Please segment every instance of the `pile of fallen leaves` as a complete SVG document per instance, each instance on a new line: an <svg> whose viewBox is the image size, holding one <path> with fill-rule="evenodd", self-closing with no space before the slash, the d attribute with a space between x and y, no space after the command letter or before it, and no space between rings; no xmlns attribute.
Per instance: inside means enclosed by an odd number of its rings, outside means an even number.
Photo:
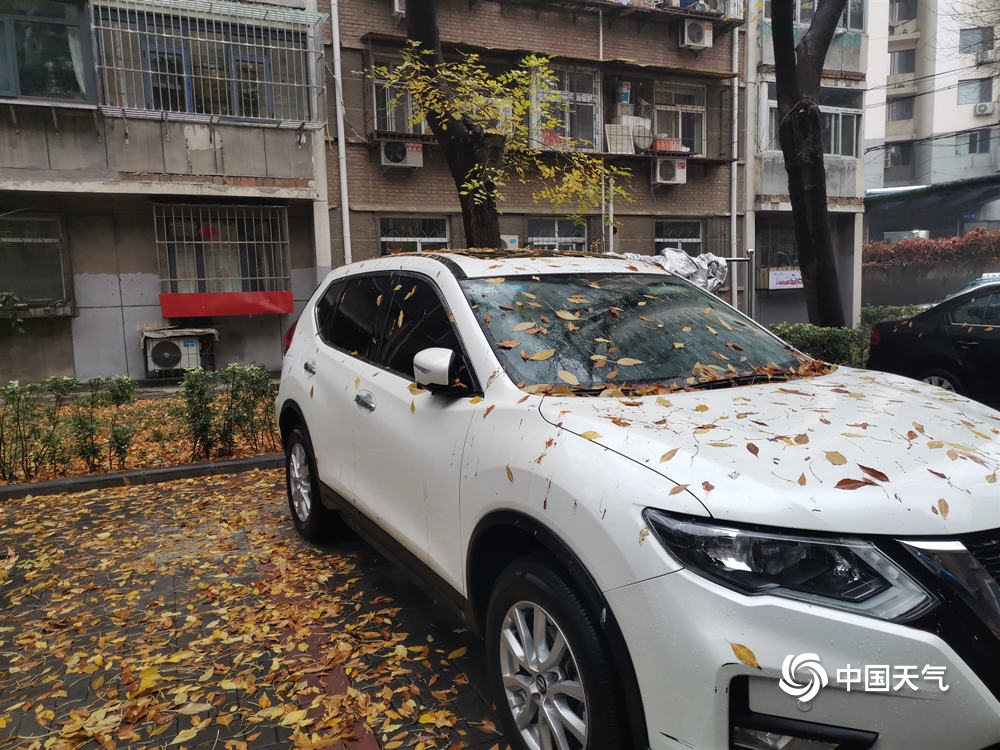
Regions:
<svg viewBox="0 0 1000 750"><path fill-rule="evenodd" d="M0 748L216 747L237 750L256 747L339 748L346 742L361 750L403 748L458 748L489 745L497 736L484 701L477 717L464 699L461 719L453 712L453 701L470 693L466 634L459 629L409 632L401 623L407 616L389 595L368 547L354 539L324 549L308 545L293 534L285 506L282 471L274 470L79 493L23 498L0 505L0 702Z"/></svg>

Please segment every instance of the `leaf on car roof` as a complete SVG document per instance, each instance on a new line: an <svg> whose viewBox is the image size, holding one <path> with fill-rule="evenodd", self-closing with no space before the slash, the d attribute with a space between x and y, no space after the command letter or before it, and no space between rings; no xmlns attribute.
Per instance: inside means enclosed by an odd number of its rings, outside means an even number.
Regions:
<svg viewBox="0 0 1000 750"><path fill-rule="evenodd" d="M827 461L834 465L842 465L846 464L847 460L840 452L836 451L826 451L825 454Z"/></svg>
<svg viewBox="0 0 1000 750"><path fill-rule="evenodd" d="M937 503L937 507L940 512L941 516L946 519L948 515L949 511L949 505L944 498L940 498Z"/></svg>
<svg viewBox="0 0 1000 750"><path fill-rule="evenodd" d="M888 482L889 480L888 476L882 472L876 469L859 464L858 465L863 473L878 481L884 482Z"/></svg>
<svg viewBox="0 0 1000 750"><path fill-rule="evenodd" d="M835 486L836 489L845 490L855 490L865 486L877 486L876 483L868 479L864 479L844 478L837 482Z"/></svg>
<svg viewBox="0 0 1000 750"><path fill-rule="evenodd" d="M494 277L496 278L491 278L486 280L487 283L496 284L502 283L506 280L505 279L504 277Z"/></svg>

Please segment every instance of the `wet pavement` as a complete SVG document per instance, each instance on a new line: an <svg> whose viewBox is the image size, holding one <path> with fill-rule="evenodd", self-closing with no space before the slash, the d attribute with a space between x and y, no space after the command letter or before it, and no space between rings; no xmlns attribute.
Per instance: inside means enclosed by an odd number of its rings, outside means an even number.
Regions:
<svg viewBox="0 0 1000 750"><path fill-rule="evenodd" d="M495 727L482 664L482 645L449 610L435 603L368 545L353 537L320 547L303 542L294 532L285 502L283 470L273 468L233 474L182 476L162 483L103 487L77 492L0 498L0 748L227 748L245 750L294 747L313 748L489 750L506 746Z"/></svg>

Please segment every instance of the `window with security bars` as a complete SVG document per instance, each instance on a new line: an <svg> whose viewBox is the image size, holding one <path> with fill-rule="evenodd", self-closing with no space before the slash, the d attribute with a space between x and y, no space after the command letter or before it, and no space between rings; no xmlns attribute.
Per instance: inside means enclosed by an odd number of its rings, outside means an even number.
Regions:
<svg viewBox="0 0 1000 750"><path fill-rule="evenodd" d="M72 305L71 277L68 254L61 220L57 217L30 217L14 215L0 218L0 298L0 308L24 309L29 308L64 308ZM65 313L64 309L52 311Z"/></svg>
<svg viewBox="0 0 1000 750"><path fill-rule="evenodd" d="M194 0L174 0L158 5L127 1L94 5L93 22L97 51L97 70L103 105L127 110L184 113L250 120L317 121L321 119L320 96L323 91L322 54L311 39L321 16L304 12L219 1L208 4Z"/></svg>
<svg viewBox="0 0 1000 750"><path fill-rule="evenodd" d="M702 233L702 226L700 221L656 221L655 226L654 248L657 255L667 248L682 250L689 255L696 256L703 252Z"/></svg>
<svg viewBox="0 0 1000 750"><path fill-rule="evenodd" d="M383 255L402 252L417 252L444 249L449 246L448 221L442 218L411 218L384 218L379 220L381 251Z"/></svg>
<svg viewBox="0 0 1000 750"><path fill-rule="evenodd" d="M291 290L287 211L281 206L163 205L155 205L154 209L155 239L162 292L173 294L286 291Z"/></svg>
<svg viewBox="0 0 1000 750"><path fill-rule="evenodd" d="M555 218L528 218L527 223L527 239L528 247L533 248L560 251L585 251L587 247L587 233L586 226L575 222L569 219Z"/></svg>

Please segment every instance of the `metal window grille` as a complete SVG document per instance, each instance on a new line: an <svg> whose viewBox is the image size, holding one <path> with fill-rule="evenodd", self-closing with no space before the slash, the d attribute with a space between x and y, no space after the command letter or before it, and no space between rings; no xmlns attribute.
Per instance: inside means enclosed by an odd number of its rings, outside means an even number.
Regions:
<svg viewBox="0 0 1000 750"><path fill-rule="evenodd" d="M162 293L200 293L286 291L291 289L287 210L281 206L154 205L155 241Z"/></svg>
<svg viewBox="0 0 1000 750"><path fill-rule="evenodd" d="M302 11L213 0L114 0L93 5L93 22L101 102L107 114L181 113L194 119L213 117L320 125L322 121L324 84L322 47L318 27L325 16Z"/></svg>
<svg viewBox="0 0 1000 750"><path fill-rule="evenodd" d="M529 247L533 248L555 250L583 251L587 249L587 231L585 226L575 223L569 219L547 218L528 219L527 232L527 242Z"/></svg>
<svg viewBox="0 0 1000 750"><path fill-rule="evenodd" d="M421 218L386 218L379 221L381 249L383 254L402 252L415 252L444 249L450 245L447 219Z"/></svg>

